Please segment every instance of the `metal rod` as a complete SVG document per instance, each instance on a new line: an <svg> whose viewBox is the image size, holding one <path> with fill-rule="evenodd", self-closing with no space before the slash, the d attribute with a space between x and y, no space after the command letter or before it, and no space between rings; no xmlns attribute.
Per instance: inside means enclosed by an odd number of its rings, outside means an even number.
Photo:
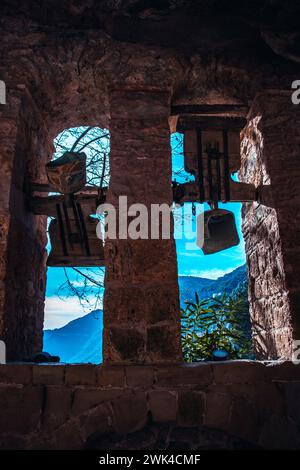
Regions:
<svg viewBox="0 0 300 470"><path fill-rule="evenodd" d="M187 114L188 113L193 114L197 114L202 115L200 114L220 115L224 113L235 113L239 114L236 116L233 114L233 118L234 117L238 117L238 115L244 115L246 116L249 110L248 106L244 104L233 104L211 105L196 105L181 105L171 106L171 115Z"/></svg>
<svg viewBox="0 0 300 470"><path fill-rule="evenodd" d="M224 159L224 180L225 198L225 202L231 201L230 200L230 182L229 165L228 144L228 134L226 130L223 130L223 139Z"/></svg>
<svg viewBox="0 0 300 470"><path fill-rule="evenodd" d="M66 206L65 200L62 205L63 207L63 211L66 224L67 233L68 237L68 240L72 249L73 246L71 234L72 236L72 233L71 226L69 217L67 205Z"/></svg>
<svg viewBox="0 0 300 470"><path fill-rule="evenodd" d="M83 239L86 251L87 256L90 256L90 250L87 232L85 223L81 207L82 206L78 203L76 203L78 213L81 226L82 227Z"/></svg>
<svg viewBox="0 0 300 470"><path fill-rule="evenodd" d="M197 129L197 147L198 167L198 178L199 188L200 202L203 203L205 199L205 190L204 186L203 169L203 165L202 144L202 138L201 129Z"/></svg>
<svg viewBox="0 0 300 470"><path fill-rule="evenodd" d="M65 237L65 233L64 229L63 222L60 205L58 204L56 205L57 219L59 227L61 241L63 250L64 256L68 256L68 252Z"/></svg>
<svg viewBox="0 0 300 470"><path fill-rule="evenodd" d="M221 199L221 181L220 162L220 157L219 146L217 143L216 154L216 164L217 182L217 198L219 202Z"/></svg>
<svg viewBox="0 0 300 470"><path fill-rule="evenodd" d="M76 202L75 201L74 194L70 195L70 199L73 210L74 217L76 226L79 234L81 247L82 245L83 247L84 240L84 236L82 228L80 221L80 219Z"/></svg>
<svg viewBox="0 0 300 470"><path fill-rule="evenodd" d="M207 150L207 154L208 172L208 177L209 189L209 193L210 201L214 201L215 197L214 196L214 192L212 174L212 169L211 154L211 150L209 147Z"/></svg>

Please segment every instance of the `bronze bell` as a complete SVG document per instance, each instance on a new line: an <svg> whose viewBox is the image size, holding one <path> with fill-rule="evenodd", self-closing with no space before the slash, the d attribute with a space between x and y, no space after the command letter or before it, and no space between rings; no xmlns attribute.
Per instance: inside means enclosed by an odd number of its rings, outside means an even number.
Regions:
<svg viewBox="0 0 300 470"><path fill-rule="evenodd" d="M202 250L205 255L209 254L213 254L231 247L238 245L240 240L236 228L234 214L230 211L223 209L216 208L205 212L204 213L204 243L202 247Z"/></svg>
<svg viewBox="0 0 300 470"><path fill-rule="evenodd" d="M65 194L75 193L84 187L86 183L86 156L84 152L65 152L61 157L51 161L46 164L46 172L49 184L52 190Z"/></svg>

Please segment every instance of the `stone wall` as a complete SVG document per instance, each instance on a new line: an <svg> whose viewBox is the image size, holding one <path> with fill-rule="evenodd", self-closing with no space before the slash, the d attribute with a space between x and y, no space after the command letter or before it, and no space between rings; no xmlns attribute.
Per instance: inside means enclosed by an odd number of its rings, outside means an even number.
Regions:
<svg viewBox="0 0 300 470"><path fill-rule="evenodd" d="M33 216L26 210L23 184L39 177L39 170L51 155L50 142L64 128L89 124L111 127L112 187L109 194L110 202L119 194L124 194L139 202L171 202L169 134L167 120L173 105L248 105L263 88L288 89L299 72L299 64L282 59L269 47L263 47L259 33L260 55L251 31L247 40L248 50L241 46L239 34L228 43L227 30L220 45L215 37L188 45L175 39L176 47L165 47L155 33L150 44L138 34L135 40L131 26L123 38L111 30L80 21L81 14L76 14L76 30L68 23L72 16L64 14L60 21L52 21L60 9L55 9L45 18L32 17L33 10L19 12L16 6L9 14L5 7L1 25L0 77L7 85L7 105L1 105L1 146L0 263L0 337L6 339L9 359L22 359L41 348L42 314L45 284L44 253L45 220ZM263 102L260 97L252 109L249 127L261 127L264 144L263 156L272 170L271 181L279 190L276 199L285 201L282 206L271 209L248 207L244 226L250 273L250 290L253 322L260 325L255 336L259 357L290 357L292 340L300 335L297 315L299 292L297 281L299 274L297 245L299 218L294 209L298 196L298 131L294 108L289 108L290 96L276 98L276 93ZM178 292L174 243L160 240L147 243L139 240L134 243L107 244L107 280L105 331L105 357L109 360L137 363L180 360L178 306ZM257 221L248 223L251 211L256 213ZM252 143L249 133L246 137L249 148L260 146ZM168 27L159 22L164 33L170 36ZM282 194L281 181L284 175L286 188ZM260 124L254 122L255 117L262 114ZM214 22L215 32L221 32L218 24ZM184 22L182 32L186 37L186 26ZM205 26L202 33L211 35ZM128 348L128 337L134 339ZM287 202L292 192L293 203Z"/></svg>
<svg viewBox="0 0 300 470"><path fill-rule="evenodd" d="M39 114L31 97L25 88L15 91L11 90L7 105L3 106L3 110L0 120L0 130L5 133L4 144L1 150L2 163L1 192L2 197L1 212L3 216L2 235L3 239L1 259L4 265L0 272L4 279L1 285L3 296L3 308L1 312L1 322L0 337L5 340L7 347L7 356L9 360L20 359L26 359L42 348L42 338L44 310L44 299L46 280L46 218L41 216L34 216L28 209L29 190L31 182L45 181L44 166L51 156L52 144L49 138L43 120ZM6 118L6 114L11 114L14 109L13 117Z"/></svg>
<svg viewBox="0 0 300 470"><path fill-rule="evenodd" d="M291 358L293 349L293 340L300 339L299 310L300 289L298 280L300 275L299 266L299 227L300 187L299 183L300 171L300 129L299 125L300 113L299 107L292 104L290 92L266 91L258 95L252 104L247 125L243 134L241 175L243 180L254 183L261 193L261 203L243 204L243 229L246 245L247 261L249 272L249 291L254 343L258 358Z"/></svg>
<svg viewBox="0 0 300 470"><path fill-rule="evenodd" d="M13 364L0 366L0 445L1 449L188 449L244 448L291 449L300 448L300 409L299 405L300 389L300 367L291 363L235 361L224 363L211 363L188 365L130 366L58 365Z"/></svg>

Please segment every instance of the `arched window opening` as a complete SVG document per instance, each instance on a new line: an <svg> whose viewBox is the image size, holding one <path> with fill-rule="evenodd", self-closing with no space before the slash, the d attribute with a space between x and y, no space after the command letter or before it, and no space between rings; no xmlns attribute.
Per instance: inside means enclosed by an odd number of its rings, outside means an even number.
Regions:
<svg viewBox="0 0 300 470"><path fill-rule="evenodd" d="M49 232L58 229L54 217L48 217L48 262L44 325L43 350L52 355L59 356L61 361L67 363L102 363L102 355L103 303L105 270L103 262L99 267L97 258L93 260L93 253L97 251L101 242L96 237L96 228L97 220L95 204L95 212L85 217L85 213L73 218L73 207L65 216L67 242L71 244L71 249L78 223L77 217L85 218L84 223L90 256L86 261L80 254L76 255L68 253L71 261L65 264L61 260L61 238L58 234L50 239ZM109 183L109 164L110 136L108 130L97 127L80 126L67 129L60 133L54 140L55 152L53 156L53 162L68 152L84 152L86 156L86 184L84 188L84 194L97 194L98 189L107 187ZM52 243L58 239L57 246Z"/></svg>
<svg viewBox="0 0 300 470"><path fill-rule="evenodd" d="M253 358L248 297L248 282L244 241L241 229L241 203L219 203L217 208L232 212L239 240L238 244L212 254L205 254L196 242L199 235L199 220L203 225L203 230L205 234L205 218L200 217L212 209L208 203L201 204L197 202L185 202L174 207L174 233L176 245L181 314L182 342L184 359L188 362L195 362L205 360L213 360L245 358ZM175 194L180 194L180 184L195 182L195 176L185 170L184 153L184 134L177 132L171 135L172 165L172 175L173 187L179 187ZM236 172L232 177L233 181L238 181L238 176Z"/></svg>

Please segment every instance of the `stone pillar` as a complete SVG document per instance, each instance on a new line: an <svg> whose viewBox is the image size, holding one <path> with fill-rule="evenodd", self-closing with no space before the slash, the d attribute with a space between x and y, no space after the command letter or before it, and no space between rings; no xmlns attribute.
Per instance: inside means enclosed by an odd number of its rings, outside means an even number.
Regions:
<svg viewBox="0 0 300 470"><path fill-rule="evenodd" d="M45 253L46 235L46 218L42 216L33 216L28 209L26 189L31 181L41 181L45 163L50 155L47 134L40 116L26 90L14 91L10 87L6 105L1 106L0 123L1 146L0 153L1 166L0 171L0 228L0 260L1 264L0 297L0 338L6 342L7 360L23 360L42 349L46 263Z"/></svg>
<svg viewBox="0 0 300 470"><path fill-rule="evenodd" d="M153 363L181 361L180 316L175 243L173 239L164 240L161 236L158 240L144 239L131 240L127 239L107 241L105 246L106 268L104 312L104 336L103 353L105 363ZM128 196L128 205L135 203L143 203L150 211L150 205L166 203L170 205L172 201L171 184L171 172L170 139L168 123L169 111L169 94L164 92L144 91L115 91L110 94L111 120L110 126L111 140L110 163L111 178L107 202L118 206L118 196Z"/></svg>
<svg viewBox="0 0 300 470"><path fill-rule="evenodd" d="M257 358L261 359L274 358L291 358L294 340L300 339L300 106L292 105L290 92L270 91L259 94L254 101L250 111L248 123L245 129L242 144L242 167L241 174L244 180L254 183L258 187L263 186L263 204L243 204L243 230L245 238L249 278L249 291L254 342Z"/></svg>
<svg viewBox="0 0 300 470"><path fill-rule="evenodd" d="M10 223L10 210L9 205L12 174L13 163L18 131L18 116L20 105L20 100L14 99L10 106L3 104L0 105L0 140L1 144L0 155L0 339L5 340L6 323L5 312L6 290L7 245L8 245L8 238Z"/></svg>

